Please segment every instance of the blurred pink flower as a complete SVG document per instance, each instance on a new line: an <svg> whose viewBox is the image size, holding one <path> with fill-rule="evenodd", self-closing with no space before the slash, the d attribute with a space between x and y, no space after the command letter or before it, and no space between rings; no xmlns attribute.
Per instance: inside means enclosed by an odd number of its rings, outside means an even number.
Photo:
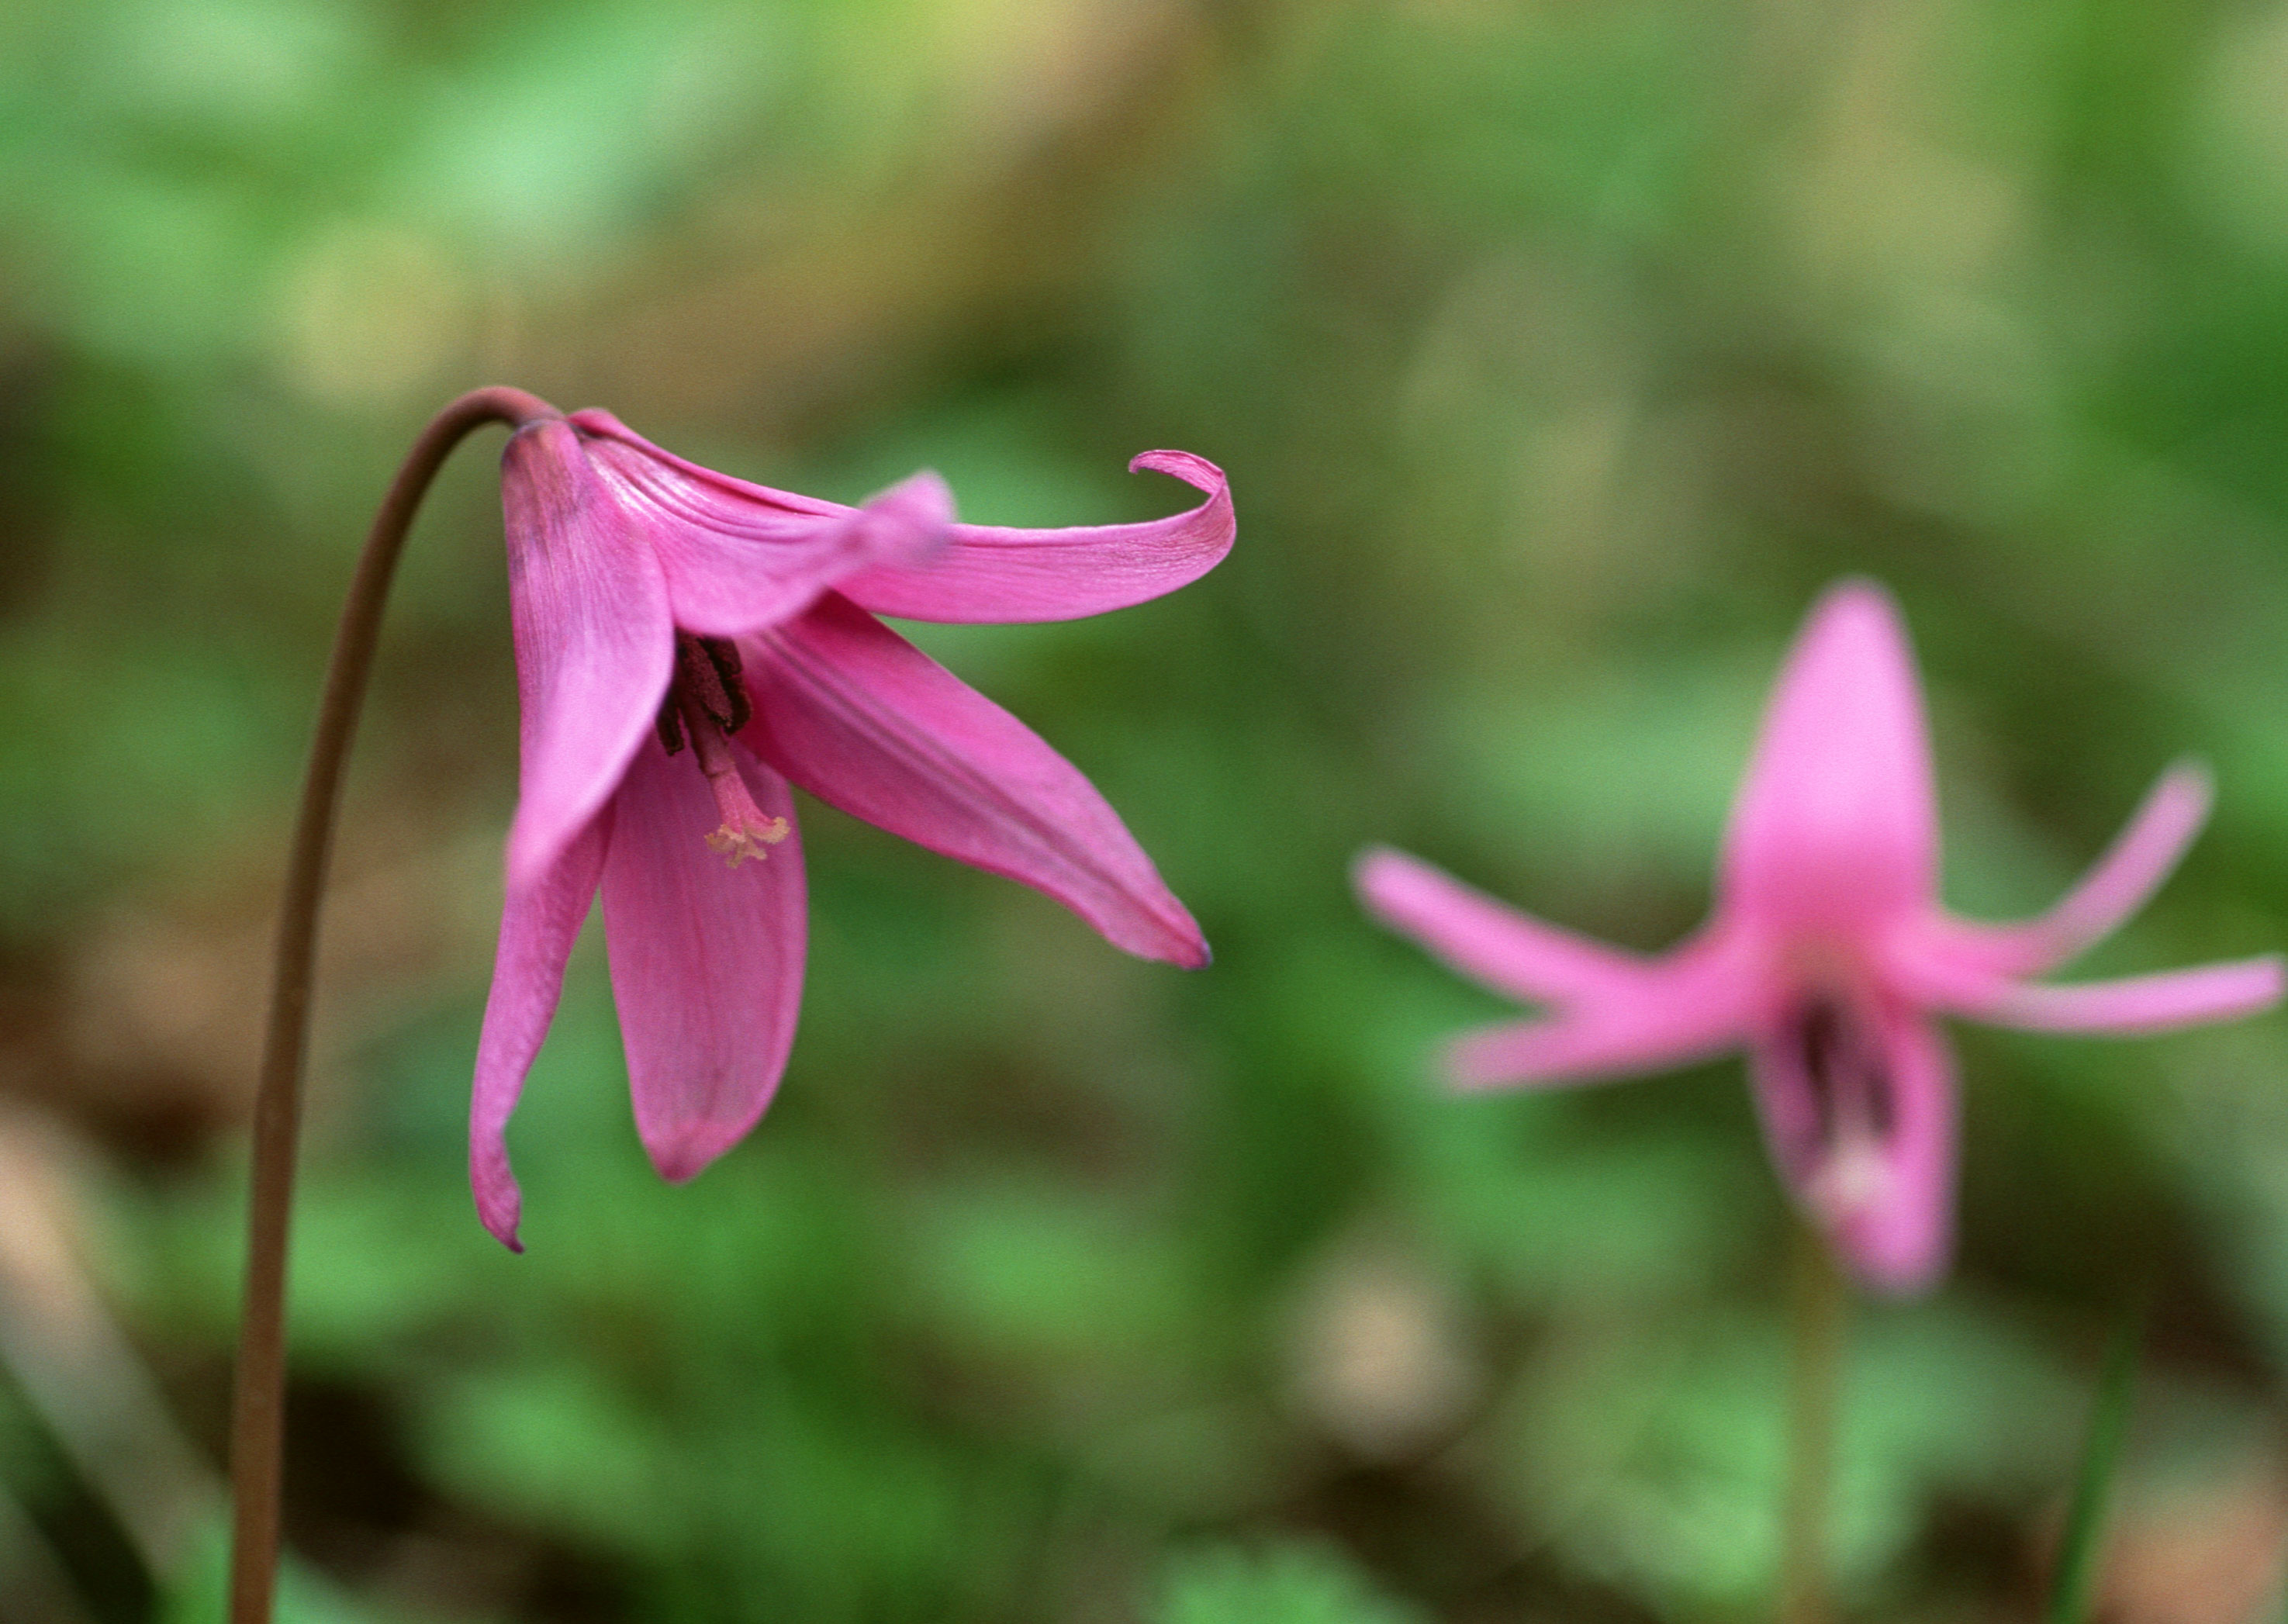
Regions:
<svg viewBox="0 0 2288 1624"><path fill-rule="evenodd" d="M476 1066L471 1129L472 1179L483 1223L513 1248L521 1201L504 1145L506 1122L555 1010L568 955L600 888L638 1129L656 1168L673 1181L691 1177L743 1137L764 1111L783 1072L796 1026L806 942L804 877L788 782L920 844L1042 890L1127 952L1193 967L1208 960L1201 932L1116 816L1083 776L1027 728L882 625L870 611L936 622L1048 622L1142 603L1196 578L1226 555L1234 536L1233 510L1220 471L1188 453L1149 451L1130 465L1174 475L1208 494L1198 507L1156 522L1027 531L957 524L943 482L921 473L855 509L748 484L672 456L592 409L524 427L504 454L504 499L521 716L520 798L508 841L506 905Z"/></svg>
<svg viewBox="0 0 2288 1624"><path fill-rule="evenodd" d="M1552 1006L1548 1016L1465 1034L1447 1058L1456 1083L1472 1089L1585 1082L1680 1065L1744 1045L1768 1147L1792 1195L1866 1284L1894 1293L1926 1288L1942 1272L1950 1246L1955 1112L1950 1057L1931 1016L1942 1012L2030 1029L2133 1034L2244 1016L2274 1004L2284 989L2279 955L2104 982L2061 986L2030 983L2109 933L2135 911L2173 867L2206 816L2210 788L2199 770L2180 765L2164 777L2109 852L2062 901L2031 923L1989 926L1954 917L1938 901L1935 799L1920 695L1903 626L1886 592L1855 581L1832 588L1813 611L1784 667L1730 820L1714 915L1696 935L1660 957L1642 956L1576 936L1519 914L1394 850L1363 853L1355 877L1368 910L1470 977L1509 996Z"/></svg>

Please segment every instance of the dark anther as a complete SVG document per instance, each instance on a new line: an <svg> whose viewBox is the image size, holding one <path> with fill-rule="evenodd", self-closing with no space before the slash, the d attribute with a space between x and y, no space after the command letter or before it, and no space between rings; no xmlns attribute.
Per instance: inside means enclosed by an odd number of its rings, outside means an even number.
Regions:
<svg viewBox="0 0 2288 1624"><path fill-rule="evenodd" d="M729 715L721 721L727 733L736 734L751 720L751 703L742 679L743 664L735 644L726 639L703 638L698 641L729 701Z"/></svg>
<svg viewBox="0 0 2288 1624"><path fill-rule="evenodd" d="M741 678L742 664L735 647L726 640L678 632L676 673L671 696L694 708L726 734L736 733L751 717L751 707Z"/></svg>
<svg viewBox="0 0 2288 1624"><path fill-rule="evenodd" d="M1891 1081L1881 1050L1847 1006L1828 998L1816 998L1807 1004L1796 1020L1795 1037L1799 1062L1818 1114L1821 1137L1831 1140L1847 1129L1884 1137L1891 1131L1893 1110Z"/></svg>
<svg viewBox="0 0 2288 1624"><path fill-rule="evenodd" d="M669 692L663 700L656 717L656 731L665 753L671 757L684 748L685 741L679 709L679 694L677 685L671 681Z"/></svg>

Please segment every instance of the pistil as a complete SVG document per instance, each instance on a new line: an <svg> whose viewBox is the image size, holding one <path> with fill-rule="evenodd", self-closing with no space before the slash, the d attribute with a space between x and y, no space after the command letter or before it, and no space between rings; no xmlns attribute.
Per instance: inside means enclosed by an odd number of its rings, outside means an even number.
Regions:
<svg viewBox="0 0 2288 1624"><path fill-rule="evenodd" d="M709 724L711 718L691 718L695 752L723 820L718 829L703 837L711 849L724 856L734 869L748 858L761 859L767 855L764 847L784 841L790 829L786 819L768 816L757 806L732 756L726 735Z"/></svg>
<svg viewBox="0 0 2288 1624"><path fill-rule="evenodd" d="M765 815L751 797L727 741L751 717L751 707L741 679L742 665L735 646L727 641L678 632L676 673L658 715L658 733L663 747L671 757L681 750L687 736L723 820L704 840L735 868L749 858L763 860L767 846L784 841L790 829L786 819Z"/></svg>

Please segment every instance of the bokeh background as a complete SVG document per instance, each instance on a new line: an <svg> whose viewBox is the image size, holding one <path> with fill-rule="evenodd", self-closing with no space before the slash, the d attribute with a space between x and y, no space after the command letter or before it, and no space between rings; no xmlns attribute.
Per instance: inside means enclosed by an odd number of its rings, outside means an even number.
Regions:
<svg viewBox="0 0 2288 1624"><path fill-rule="evenodd" d="M1760 1618L1776 1567L1787 1228L1734 1063L1582 1095L1453 1100L1429 1080L1434 1040L1502 1008L1362 921L1344 875L1362 843L1398 843L1544 915L1648 949L1691 928L1764 685L1806 605L1840 574L1879 575L1907 608L1931 687L1955 904L2001 915L2045 904L2181 753L2215 767L2220 812L2178 879L2089 970L2120 971L2274 947L2288 936L2288 15L2276 0L9 0L0 36L0 1616L45 1624L214 1618L218 1485L262 957L325 639L369 511L418 424L465 386L513 382L745 476L848 500L930 464L976 519L1038 525L1151 516L1189 498L1125 458L1176 445L1230 470L1242 534L1227 564L1176 597L1091 622L918 634L1094 777L1204 922L1219 958L1197 976L1126 960L1049 903L806 803L814 940L803 1029L780 1101L750 1142L688 1188L656 1183L636 1146L600 942L585 943L512 1139L528 1198L523 1258L487 1239L466 1195L462 1126L513 789L514 711L491 439L461 454L422 521L393 610L340 838L295 1267L290 1614L306 1620L1282 1624ZM2124 1624L2231 1624L2276 1610L2288 1515L2288 1027L2280 1018L2132 1044L1960 1033L1966 1112L1960 1265L1930 1300L1855 1314L1836 1532L1838 1585L1858 1617L2023 1619L2038 1605L2105 1336L2149 1285L2155 1303L2102 1604Z"/></svg>

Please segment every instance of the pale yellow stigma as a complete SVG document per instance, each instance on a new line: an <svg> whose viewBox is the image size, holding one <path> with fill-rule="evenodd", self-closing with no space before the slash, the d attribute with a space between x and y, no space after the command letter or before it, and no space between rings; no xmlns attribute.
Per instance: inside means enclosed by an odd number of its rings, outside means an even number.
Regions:
<svg viewBox="0 0 2288 1624"><path fill-rule="evenodd" d="M735 869L749 858L760 860L767 857L766 847L783 842L790 830L787 819L774 817L763 819L746 818L738 828L727 822L704 837L705 844L726 858L727 866Z"/></svg>

